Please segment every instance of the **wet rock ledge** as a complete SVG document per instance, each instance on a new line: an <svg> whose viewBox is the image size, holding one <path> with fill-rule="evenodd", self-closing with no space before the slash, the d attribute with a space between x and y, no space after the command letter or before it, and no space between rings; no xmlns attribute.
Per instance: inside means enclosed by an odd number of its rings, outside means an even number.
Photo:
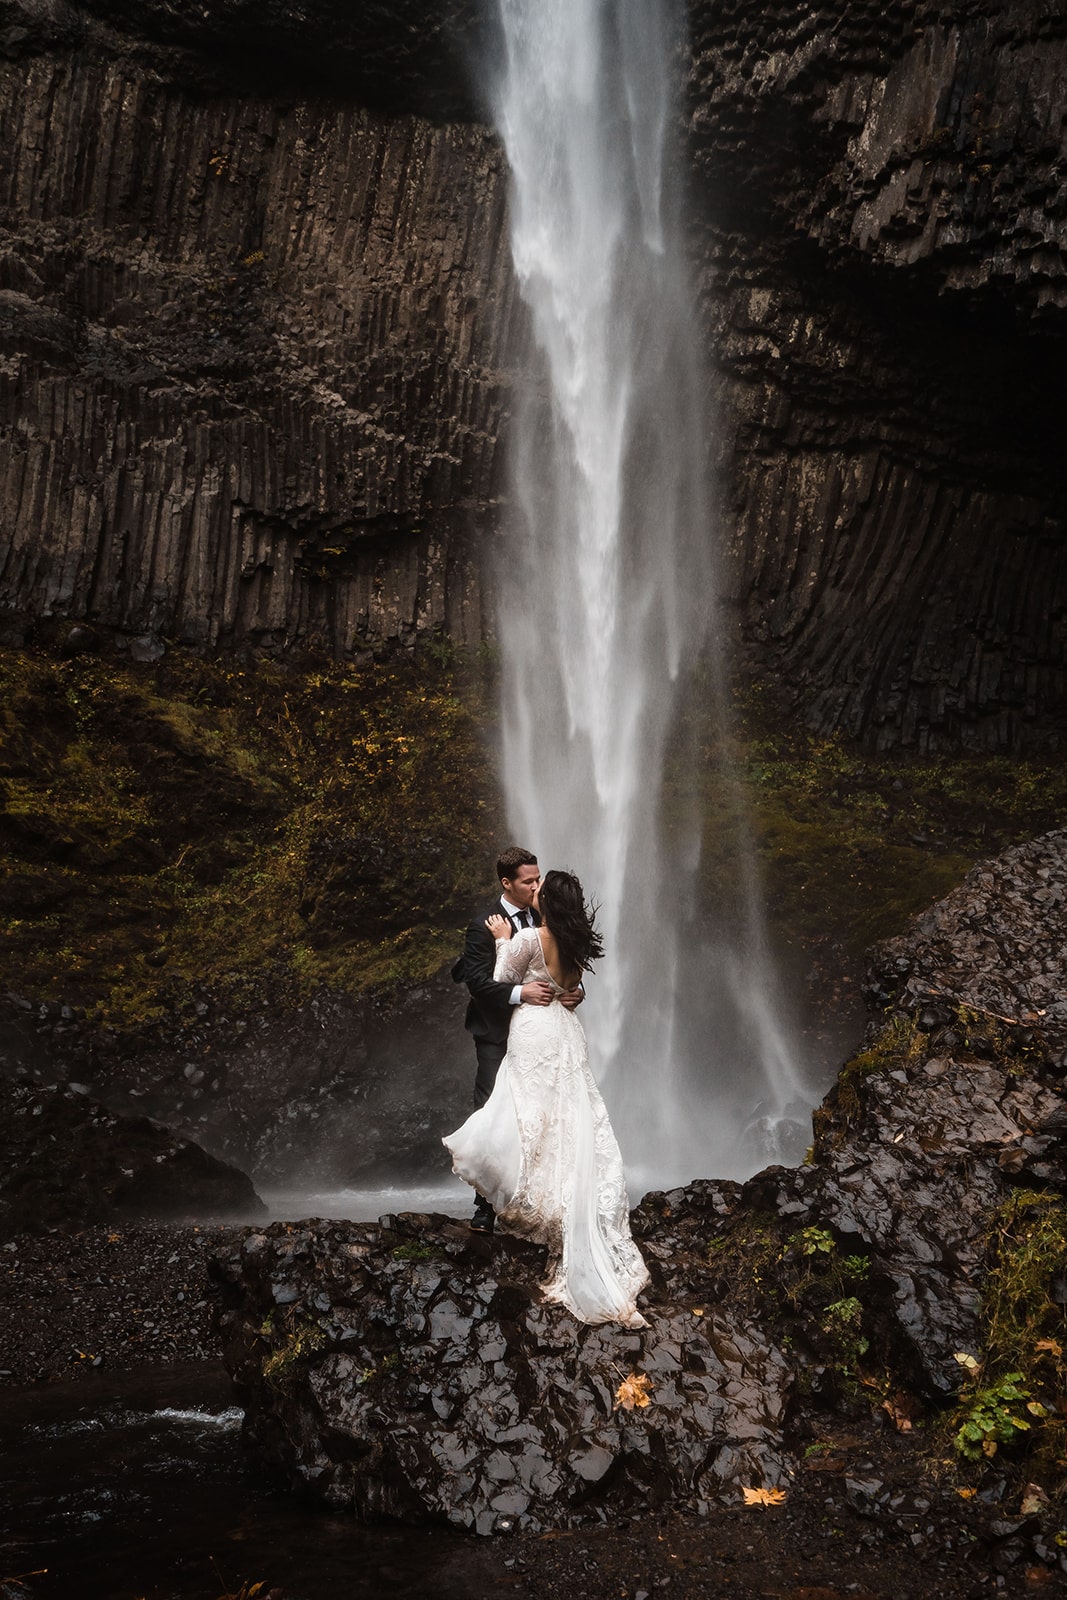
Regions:
<svg viewBox="0 0 1067 1600"><path fill-rule="evenodd" d="M1062 987L1067 913L1067 832L1057 832L974 870L962 887L872 959L871 991L878 1009L863 1049L847 1064L817 1115L811 1158L795 1171L773 1166L743 1185L701 1179L671 1193L646 1195L633 1220L652 1272L645 1333L585 1328L537 1299L542 1253L516 1239L477 1237L443 1216L400 1216L362 1225L312 1221L247 1232L215 1256L225 1358L246 1403L248 1438L290 1483L360 1515L446 1522L479 1532L571 1526L665 1503L699 1512L751 1489L787 1489L803 1455L837 1418L878 1418L890 1431L941 1418L940 1457L978 1403L980 1389L1020 1371L1028 1410L1002 1431L995 1469L1062 1483L1061 1446L1037 1438L1067 1420L1067 1281L1067 1138L1063 1046L1049 988ZM617 1397L631 1373L647 1377L649 1405L627 1411ZM959 1471L978 1483L997 1451L960 1451ZM977 926L995 934L994 947L977 940Z"/></svg>
<svg viewBox="0 0 1067 1600"><path fill-rule="evenodd" d="M507 1237L488 1241L440 1215L385 1217L379 1225L309 1222L250 1234L215 1260L228 1306L222 1320L227 1359L247 1406L247 1431L261 1451L328 1504L360 1513L445 1522L481 1533L562 1526L668 1500L702 1507L736 1481L780 1484L789 1471L781 1440L792 1373L781 1352L756 1329L681 1305L663 1307L646 1333L581 1327L562 1309L537 1303L545 1256L535 1247ZM632 1370L649 1376L656 1404L630 1410L616 1406L615 1393Z"/></svg>

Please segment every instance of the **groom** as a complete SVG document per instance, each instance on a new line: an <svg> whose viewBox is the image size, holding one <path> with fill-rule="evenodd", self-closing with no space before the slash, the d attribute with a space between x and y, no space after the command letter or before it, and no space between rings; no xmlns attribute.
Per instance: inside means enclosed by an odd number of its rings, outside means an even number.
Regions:
<svg viewBox="0 0 1067 1600"><path fill-rule="evenodd" d="M486 1103L495 1084L498 1068L506 1053L508 1034L514 1009L520 1004L546 1005L552 1000L552 987L541 979L514 986L493 980L497 945L485 925L486 918L495 914L507 917L516 931L525 926L537 926L541 920L531 904L541 876L536 856L527 850L514 846L501 853L495 867L501 890L499 899L473 920L467 928L463 953L451 970L454 981L466 983L470 994L464 1025L473 1036L477 1060L477 1071L473 1097L476 1108ZM471 1230L491 1234L495 1220L493 1209L484 1198L477 1196ZM585 996L578 990L560 996L560 1003L572 1007L580 1003Z"/></svg>

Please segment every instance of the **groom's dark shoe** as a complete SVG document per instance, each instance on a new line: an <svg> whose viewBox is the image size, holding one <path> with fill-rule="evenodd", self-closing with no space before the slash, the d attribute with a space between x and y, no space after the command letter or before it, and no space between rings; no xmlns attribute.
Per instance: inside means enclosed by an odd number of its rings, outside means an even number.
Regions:
<svg viewBox="0 0 1067 1600"><path fill-rule="evenodd" d="M476 1197L473 1217L470 1223L470 1231L492 1235L495 1227L495 1213L489 1202L480 1195Z"/></svg>

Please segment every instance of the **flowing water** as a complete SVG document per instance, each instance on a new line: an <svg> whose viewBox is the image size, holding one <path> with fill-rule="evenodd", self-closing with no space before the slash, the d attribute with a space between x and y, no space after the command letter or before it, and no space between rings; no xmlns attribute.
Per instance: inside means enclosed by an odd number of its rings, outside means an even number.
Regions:
<svg viewBox="0 0 1067 1600"><path fill-rule="evenodd" d="M201 1362L0 1393L0 1579L24 1575L25 1589L11 1585L12 1600L20 1591L45 1600L207 1600L261 1582L302 1600L376 1600L385 1595L471 1600L492 1590L479 1581L476 1556L465 1549L470 1543L437 1530L362 1526L351 1515L330 1514L281 1491L268 1481L240 1443L241 1412L235 1408L231 1384L220 1366Z"/></svg>
<svg viewBox="0 0 1067 1600"><path fill-rule="evenodd" d="M759 908L758 881L729 770L716 605L713 510L706 485L710 433L697 318L686 253L678 137L683 8L676 0L497 0L501 33L490 98L511 171L511 245L532 332L530 372L512 424L512 511L498 545L499 637L504 665L503 771L514 840L537 850L542 866L571 866L597 901L607 951L583 1012L593 1056L628 1161L645 1184L678 1182L701 1172L738 1176L807 1142L801 1081L773 1002L775 979ZM700 765L713 768L735 864L732 882L707 881L701 868ZM686 737L682 710L699 698L711 710L701 738Z"/></svg>

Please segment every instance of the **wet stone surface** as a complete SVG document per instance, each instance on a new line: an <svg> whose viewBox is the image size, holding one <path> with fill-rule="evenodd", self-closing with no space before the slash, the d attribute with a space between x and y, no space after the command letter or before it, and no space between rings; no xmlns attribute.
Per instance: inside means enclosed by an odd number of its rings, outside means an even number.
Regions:
<svg viewBox="0 0 1067 1600"><path fill-rule="evenodd" d="M917 1017L924 1028L951 1034L948 1045L958 1042L960 1030L953 1022L952 1007L962 1005L976 1008L989 1024L1001 1019L1018 1025L1023 1045L1032 1040L1051 1065L1067 1072L1067 990L1064 979L1064 952L1067 948L1067 830L1056 830L1009 849L995 859L977 864L958 888L914 921L906 932L875 947L868 960L867 999L872 1008L889 1007ZM977 1017L970 1041L981 1055L991 1053L988 1035Z"/></svg>
<svg viewBox="0 0 1067 1600"><path fill-rule="evenodd" d="M673 1503L700 1510L721 1496L739 1500L738 1484L785 1484L792 1466L782 1440L793 1371L779 1350L755 1328L686 1306L651 1306L648 1331L582 1327L562 1309L537 1303L544 1254L521 1240L477 1238L444 1217L407 1215L372 1225L311 1222L254 1232L220 1252L214 1264L223 1294L222 1330L226 1357L247 1406L249 1434L271 1460L333 1507L348 1506L361 1514L447 1522L482 1534L603 1520L639 1506ZM648 1375L653 1399L646 1408L626 1410L616 1404L616 1391L631 1370Z"/></svg>

